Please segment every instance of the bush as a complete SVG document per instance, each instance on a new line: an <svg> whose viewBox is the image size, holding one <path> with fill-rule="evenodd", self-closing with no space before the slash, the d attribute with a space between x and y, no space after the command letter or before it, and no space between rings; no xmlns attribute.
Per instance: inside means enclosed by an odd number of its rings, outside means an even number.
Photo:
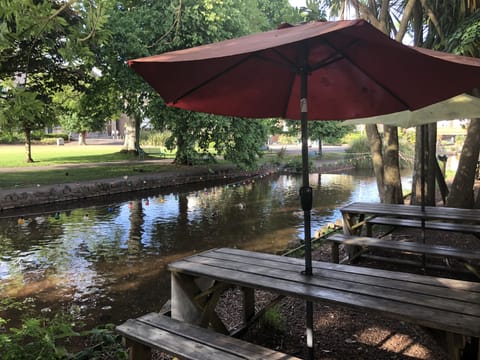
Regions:
<svg viewBox="0 0 480 360"><path fill-rule="evenodd" d="M65 133L54 133L52 134L42 134L41 136L41 140L43 141L47 139L52 139L56 140L58 138L62 138L66 141L70 140L69 139L69 134Z"/></svg>
<svg viewBox="0 0 480 360"><path fill-rule="evenodd" d="M6 298L0 301L0 313L4 313L7 309L9 313L16 312L23 314L19 327L10 327L10 320L0 317L0 328L4 331L0 332L0 352L3 360L19 360L40 359L45 360L68 359L127 359L127 353L120 341L120 336L114 333L113 324L80 333L74 329L81 324L77 324L73 314L60 312L48 318L49 309L35 312L35 307L32 299L18 301ZM70 352L67 348L75 338L86 345L80 352Z"/></svg>
<svg viewBox="0 0 480 360"><path fill-rule="evenodd" d="M355 136L349 136L349 143L350 147L344 151L347 153L345 157L348 162L352 163L355 168L360 169L369 169L373 168L373 165L371 159L370 147L366 136L359 134L355 134Z"/></svg>
<svg viewBox="0 0 480 360"><path fill-rule="evenodd" d="M12 133L0 131L0 143L5 144L23 143L24 142L24 138L22 134L16 133Z"/></svg>
<svg viewBox="0 0 480 360"><path fill-rule="evenodd" d="M140 142L141 144L146 146L165 147L166 142L169 137L171 136L171 132L167 131L162 132L158 131L146 130L141 130L140 135Z"/></svg>

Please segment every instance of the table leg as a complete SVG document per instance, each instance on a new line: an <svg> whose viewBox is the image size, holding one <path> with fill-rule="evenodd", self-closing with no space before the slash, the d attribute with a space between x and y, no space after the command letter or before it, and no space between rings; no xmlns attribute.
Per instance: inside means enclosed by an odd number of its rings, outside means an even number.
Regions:
<svg viewBox="0 0 480 360"><path fill-rule="evenodd" d="M215 311L216 304L225 290L231 285L221 283L215 284L215 281L204 278L194 277L184 275L172 272L171 277L171 314L172 318L194 324L213 329L218 332L226 334L229 332Z"/></svg>

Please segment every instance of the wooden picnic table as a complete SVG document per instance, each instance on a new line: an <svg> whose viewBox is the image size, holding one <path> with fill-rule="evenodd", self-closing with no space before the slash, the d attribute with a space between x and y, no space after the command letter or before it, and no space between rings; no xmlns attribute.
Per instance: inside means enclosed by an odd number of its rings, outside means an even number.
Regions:
<svg viewBox="0 0 480 360"><path fill-rule="evenodd" d="M332 243L332 261L339 262L339 256L338 245L343 244L348 255L347 259L350 263L363 255L395 262L413 263L409 260L400 260L395 257L380 257L373 255L364 255L365 251L372 247L404 252L407 247L411 253L423 254L421 265L426 266L443 268L439 265L427 264L425 255L440 257L444 259L454 258L462 260L472 260L477 263L480 259L480 251L444 246L428 243L428 237L422 236L422 242L409 242L405 243L380 240L372 237L372 226L377 225L389 226L390 230L384 233L382 237L388 234L398 227L414 228L428 230L437 230L472 234L480 238L480 209L464 209L458 208L425 206L423 210L421 206L410 205L355 202L341 208L344 236L337 234L328 238ZM362 228L366 227L366 237L362 237Z"/></svg>
<svg viewBox="0 0 480 360"><path fill-rule="evenodd" d="M480 223L480 209L467 209L444 207L439 207L425 206L423 211L421 206L415 205L386 204L380 203L375 203L355 202L340 208L344 225L344 232L349 235L354 235L358 234L362 227L368 220L369 218L380 217L398 218L410 220L416 220L419 228L421 224L421 220L430 221L437 221L442 223L459 224L472 224L472 233L476 232ZM444 230L457 231L455 224ZM464 230L460 227L458 228Z"/></svg>
<svg viewBox="0 0 480 360"><path fill-rule="evenodd" d="M251 317L254 306L253 289L261 289L284 295L296 297L315 302L326 302L347 305L445 332L450 354L453 359L459 358L459 349L467 338L480 338L480 283L471 282L338 264L313 261L313 276L301 274L304 267L303 259L299 259L236 249L221 248L207 251L169 264L168 268L171 272L172 286L172 318L192 323L208 325L216 324L219 320L214 311L217 302L225 288L234 285L240 287L245 295L245 314ZM462 338L460 345L455 340Z"/></svg>

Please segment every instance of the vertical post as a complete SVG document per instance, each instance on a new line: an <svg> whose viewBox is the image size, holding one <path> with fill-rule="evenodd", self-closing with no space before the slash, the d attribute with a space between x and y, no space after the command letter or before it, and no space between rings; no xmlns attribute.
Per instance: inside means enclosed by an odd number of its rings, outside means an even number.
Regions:
<svg viewBox="0 0 480 360"><path fill-rule="evenodd" d="M427 136L426 129L427 125L421 125L420 130L421 131L420 138L421 155L420 162L421 171L420 169L421 186L421 209L422 213L421 224L421 240L424 245L425 241L425 203L426 199L425 192L425 164L426 150L425 148ZM426 269L426 255L424 252L422 255L422 263L423 271L427 270Z"/></svg>
<svg viewBox="0 0 480 360"><path fill-rule="evenodd" d="M308 147L308 105L307 100L308 78L308 50L306 42L301 44L301 57L300 74L301 80L300 99L301 121L302 153L302 186L300 190L300 196L302 209L304 213L304 234L305 256L305 275L312 276L311 221L312 197L312 189L309 185L309 170ZM306 359L313 360L314 356L313 347L313 305L311 301L306 301L306 332L307 350Z"/></svg>

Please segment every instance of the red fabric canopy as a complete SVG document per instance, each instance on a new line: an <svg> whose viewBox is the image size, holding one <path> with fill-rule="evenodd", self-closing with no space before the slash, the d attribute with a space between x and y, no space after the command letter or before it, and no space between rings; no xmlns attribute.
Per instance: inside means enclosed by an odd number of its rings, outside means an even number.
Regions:
<svg viewBox="0 0 480 360"><path fill-rule="evenodd" d="M290 27L197 47L129 61L129 65L138 73L158 92L168 105L186 109L223 115L258 118L277 117L300 120L300 76L303 54L306 53L308 73L308 120L340 120L378 115L407 110L414 110L435 103L480 86L480 60L406 46L391 39L363 20L349 21L319 22Z"/></svg>

